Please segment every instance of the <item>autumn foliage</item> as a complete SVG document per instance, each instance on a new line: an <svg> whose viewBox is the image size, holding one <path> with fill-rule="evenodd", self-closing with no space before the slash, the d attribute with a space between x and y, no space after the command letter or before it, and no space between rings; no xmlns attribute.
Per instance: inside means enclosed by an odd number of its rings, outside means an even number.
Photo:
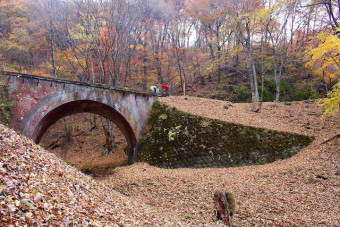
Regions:
<svg viewBox="0 0 340 227"><path fill-rule="evenodd" d="M181 94L184 90L194 93L208 85L208 90L230 93L222 99L232 98L234 93L244 101L253 101L255 109L257 103L261 101L296 99L296 96L287 93L289 89L294 90L305 87L305 83L315 84L315 77L324 81L314 86L317 93L325 95L339 78L337 66L339 45L337 36L338 20L322 17L329 12L336 14L338 8L335 2L328 2L292 0L280 1L244 0L240 1L232 0L176 0L98 1L24 0L18 1L10 0L0 2L0 51L3 69L89 82L109 84L115 86L130 86L146 90L149 85L169 84L171 92ZM316 96L300 94L301 98L312 98ZM308 81L303 80L311 74L315 75Z"/></svg>

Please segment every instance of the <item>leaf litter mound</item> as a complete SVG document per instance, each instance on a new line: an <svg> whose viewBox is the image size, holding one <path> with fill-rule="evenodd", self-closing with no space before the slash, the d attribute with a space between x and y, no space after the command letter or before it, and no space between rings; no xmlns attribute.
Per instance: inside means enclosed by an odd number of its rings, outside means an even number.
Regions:
<svg viewBox="0 0 340 227"><path fill-rule="evenodd" d="M42 148L36 145L30 140L1 125L0 127L0 226L45 226L156 226L174 226L174 223L159 214L147 205L139 204L130 200L124 196L96 181L59 159L53 154L49 153Z"/></svg>

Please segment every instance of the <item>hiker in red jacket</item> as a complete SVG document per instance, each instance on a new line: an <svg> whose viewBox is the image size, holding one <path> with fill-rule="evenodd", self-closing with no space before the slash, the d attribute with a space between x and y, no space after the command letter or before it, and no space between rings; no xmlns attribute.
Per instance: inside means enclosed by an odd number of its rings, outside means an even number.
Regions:
<svg viewBox="0 0 340 227"><path fill-rule="evenodd" d="M167 96L168 94L167 93L169 89L168 85L166 84L162 84L162 94L163 96Z"/></svg>

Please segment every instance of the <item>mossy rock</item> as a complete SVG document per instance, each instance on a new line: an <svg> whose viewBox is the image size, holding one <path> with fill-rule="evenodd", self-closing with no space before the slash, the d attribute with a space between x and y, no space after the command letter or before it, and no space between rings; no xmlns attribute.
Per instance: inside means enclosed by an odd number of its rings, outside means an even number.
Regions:
<svg viewBox="0 0 340 227"><path fill-rule="evenodd" d="M191 167L195 168L212 167L228 167L270 163L280 159L288 158L299 152L301 149L310 144L313 138L307 136L247 126L211 119L189 114L170 107L159 102L155 102L151 112L146 132L141 141L141 147L138 160L143 161L155 166L167 168Z"/></svg>

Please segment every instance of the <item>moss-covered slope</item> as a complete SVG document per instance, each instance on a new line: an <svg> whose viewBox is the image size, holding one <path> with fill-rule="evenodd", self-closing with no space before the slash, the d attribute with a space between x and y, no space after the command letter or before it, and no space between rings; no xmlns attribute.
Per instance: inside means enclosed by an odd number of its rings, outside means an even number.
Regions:
<svg viewBox="0 0 340 227"><path fill-rule="evenodd" d="M138 160L147 162L152 165L167 168L194 167L194 168L213 167L226 167L269 163L279 159L284 159L290 157L298 152L304 147L311 143L312 139L307 136L235 124L201 117L182 112L156 101L152 109L145 135L141 142L141 147Z"/></svg>

